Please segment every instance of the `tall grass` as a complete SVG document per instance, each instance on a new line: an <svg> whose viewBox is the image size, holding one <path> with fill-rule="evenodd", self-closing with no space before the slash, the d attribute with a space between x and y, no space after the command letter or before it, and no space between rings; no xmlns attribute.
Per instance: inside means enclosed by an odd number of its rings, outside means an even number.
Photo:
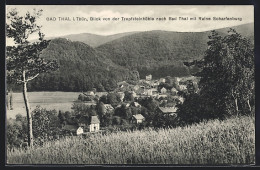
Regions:
<svg viewBox="0 0 260 170"><path fill-rule="evenodd" d="M106 135L98 134L92 135L88 138L78 137L71 137L62 139L58 141L46 143L41 147L25 150L15 150L7 152L7 158L8 164L253 164L255 161L255 145L254 118L250 117L242 117L238 118L233 118L223 121L215 120L181 128L169 129L161 129L157 131L150 129L141 131L127 132L118 132Z"/></svg>

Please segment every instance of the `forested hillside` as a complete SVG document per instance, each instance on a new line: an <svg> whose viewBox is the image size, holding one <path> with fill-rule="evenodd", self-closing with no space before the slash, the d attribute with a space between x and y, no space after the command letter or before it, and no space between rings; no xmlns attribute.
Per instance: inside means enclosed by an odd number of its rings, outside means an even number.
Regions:
<svg viewBox="0 0 260 170"><path fill-rule="evenodd" d="M144 32L132 35L115 40L100 46L96 49L105 53L107 58L109 58L114 62L120 65L130 69L135 69L139 71L141 78L143 78L146 74L150 73L158 78L164 76L186 76L190 74L188 69L183 65L183 61L185 61L202 58L203 54L207 47L206 43L208 39L209 32L195 33L182 33L178 32L158 31L151 31L147 32Z"/></svg>
<svg viewBox="0 0 260 170"><path fill-rule="evenodd" d="M102 36L91 34L79 34L63 36L67 38L59 38L51 40L48 48L44 50L42 57L50 59L56 59L60 66L59 70L53 73L42 75L30 83L29 90L33 91L38 90L57 91L83 91L92 89L94 87L101 91L105 90L109 91L114 89L118 81L133 79L144 78L147 74L152 74L153 78L157 78L169 76L187 76L199 69L195 67L187 67L182 63L186 61L191 61L202 58L207 47L208 37L211 31L201 32L182 32L160 31L147 31L145 32L132 32L112 35L110 36ZM253 41L254 36L253 23L234 27L238 33L249 38ZM221 35L226 33L229 28L217 29ZM94 48L90 46L99 46ZM89 43L88 45L84 43Z"/></svg>
<svg viewBox="0 0 260 170"><path fill-rule="evenodd" d="M202 58L207 47L208 36L210 35L210 31L202 32L182 32L160 31L147 31L123 37L110 42L104 44L96 48L97 50L105 53L107 58L109 58L114 62L120 65L130 69L134 69L138 70L141 78L143 78L148 74L152 74L155 78L159 78L165 76L186 76L197 70L196 68L189 69L183 65L183 61L189 61L198 59ZM253 41L254 33L254 28L252 23L238 26L232 28L236 29L238 33L249 38ZM226 34L230 28L224 28L216 30L222 35Z"/></svg>
<svg viewBox="0 0 260 170"><path fill-rule="evenodd" d="M100 53L91 47L81 42L72 42L68 40L59 38L61 39L55 39L51 41L47 49L43 52L42 57L57 60L60 66L59 70L53 73L44 74L31 83L30 90L46 90L77 91L84 91L92 89L93 87L97 87L99 91L107 90L107 91L111 90L116 86L116 82L129 79L136 79L132 73L134 72L117 65L116 65L109 59L105 57Z"/></svg>

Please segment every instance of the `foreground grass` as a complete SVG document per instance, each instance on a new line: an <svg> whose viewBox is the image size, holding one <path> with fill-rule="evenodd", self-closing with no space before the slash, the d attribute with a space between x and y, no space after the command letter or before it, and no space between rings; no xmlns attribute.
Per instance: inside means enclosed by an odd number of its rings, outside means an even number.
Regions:
<svg viewBox="0 0 260 170"><path fill-rule="evenodd" d="M254 118L250 117L241 117L239 118L233 118L223 121L214 120L206 123L202 123L182 128L170 129L161 129L157 131L149 130L130 132L119 132L106 135L97 134L85 139L81 137L73 137L62 139L58 141L46 143L43 147L36 148L32 150L16 150L7 152L7 160L8 164L250 164L255 163L255 145Z"/></svg>

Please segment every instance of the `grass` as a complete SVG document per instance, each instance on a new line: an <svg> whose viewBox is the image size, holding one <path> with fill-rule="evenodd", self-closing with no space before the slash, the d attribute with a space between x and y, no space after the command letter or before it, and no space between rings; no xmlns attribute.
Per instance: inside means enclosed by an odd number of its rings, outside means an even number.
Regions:
<svg viewBox="0 0 260 170"><path fill-rule="evenodd" d="M238 118L231 118L224 121L215 120L181 128L169 129L161 129L157 131L150 129L141 131L127 132L118 132L106 135L98 134L93 135L85 139L82 137L72 137L61 139L58 141L46 143L42 147L26 150L15 150L7 152L7 160L8 164L212 164L255 164L255 133L254 129L255 125L254 118L250 117L240 117Z"/></svg>
<svg viewBox="0 0 260 170"><path fill-rule="evenodd" d="M43 108L45 108L48 110L53 110L53 109L65 111L71 111L71 108L74 100L77 100L78 96L81 92L59 92L61 91L53 92L48 92L44 91L46 92L28 92L28 96L30 104L31 109L33 110L35 109L37 105L39 105ZM24 101L22 94L23 93L13 93L13 110L7 110L6 114L7 118L15 118L16 114L20 113L24 116L26 116L26 113Z"/></svg>

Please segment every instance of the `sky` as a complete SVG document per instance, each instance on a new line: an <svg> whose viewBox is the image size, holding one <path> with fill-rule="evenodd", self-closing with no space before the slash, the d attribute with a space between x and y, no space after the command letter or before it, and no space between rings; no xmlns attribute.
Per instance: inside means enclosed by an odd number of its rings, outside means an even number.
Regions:
<svg viewBox="0 0 260 170"><path fill-rule="evenodd" d="M163 30L167 31L190 32L198 32L221 28L234 26L254 22L254 7L251 5L213 5L209 6L195 5L130 5L128 6L118 5L53 5L6 5L6 12L10 11L11 9L16 8L20 15L24 15L27 11L32 12L33 8L43 10L42 16L37 21L38 25L42 25L42 32L48 37L55 37L72 34L87 33L102 35L109 35L126 32L137 31ZM122 17L128 18L133 17L153 17L155 21L122 21ZM226 21L213 20L213 17L228 17L241 18L241 21L237 20ZM90 21L90 17L101 18L110 18L110 21ZM196 17L196 20L179 20L179 17ZM87 21L77 21L77 17L89 19ZM199 20L199 17L204 17L211 18L211 20ZM59 20L59 17L64 18L70 18L70 21ZM167 19L160 21L155 19L159 17ZM169 16L173 18L177 17L177 20L169 20ZM28 39L34 39L37 37L33 35ZM114 17L119 19L119 21L112 20ZM75 20L73 22L73 16Z"/></svg>

